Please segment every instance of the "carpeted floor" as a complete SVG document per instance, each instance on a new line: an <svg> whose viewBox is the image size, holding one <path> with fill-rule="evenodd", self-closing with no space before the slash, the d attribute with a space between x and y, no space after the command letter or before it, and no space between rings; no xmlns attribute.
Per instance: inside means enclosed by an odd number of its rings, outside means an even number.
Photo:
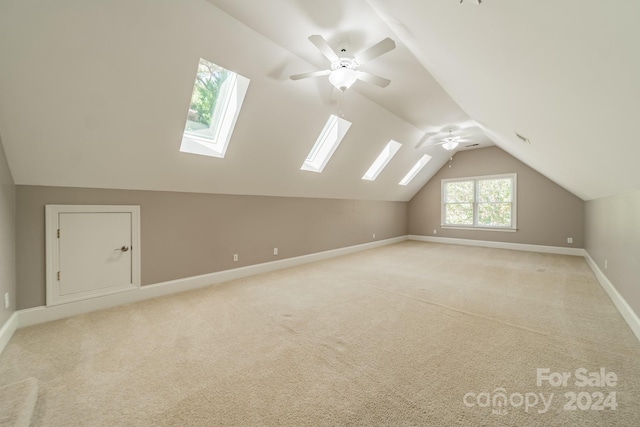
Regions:
<svg viewBox="0 0 640 427"><path fill-rule="evenodd" d="M603 291L583 258L409 241L356 254L18 330L0 358L0 386L32 377L38 381L38 398L33 417L33 426L323 426L327 425L450 426L640 426L640 344ZM538 386L537 370L547 368L552 383L567 371L567 383L553 386L544 378Z"/></svg>

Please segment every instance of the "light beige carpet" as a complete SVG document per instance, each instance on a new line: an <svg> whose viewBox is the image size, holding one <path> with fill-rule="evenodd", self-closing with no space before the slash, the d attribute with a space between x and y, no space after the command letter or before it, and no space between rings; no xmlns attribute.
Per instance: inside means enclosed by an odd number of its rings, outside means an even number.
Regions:
<svg viewBox="0 0 640 427"><path fill-rule="evenodd" d="M33 378L26 378L26 379L0 387L0 426L5 427L29 427L31 422L33 412L37 398L37 381Z"/></svg>
<svg viewBox="0 0 640 427"><path fill-rule="evenodd" d="M38 379L39 393L33 426L321 426L328 425L473 426L640 426L640 344L599 285L583 258L492 249L410 242L395 245L180 294L18 330L0 358L0 386L29 377ZM552 387L547 380L537 385L538 368L571 375L566 384ZM596 373L605 368L605 386L581 386L580 369ZM501 404L501 392L507 397L506 406Z"/></svg>

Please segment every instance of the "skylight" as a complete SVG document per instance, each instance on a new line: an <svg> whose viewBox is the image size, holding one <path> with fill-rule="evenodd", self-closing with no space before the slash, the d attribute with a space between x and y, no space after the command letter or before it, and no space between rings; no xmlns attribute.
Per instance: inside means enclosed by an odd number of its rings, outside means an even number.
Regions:
<svg viewBox="0 0 640 427"><path fill-rule="evenodd" d="M351 122L333 115L331 115L303 164L300 170L304 170L321 173L324 168L351 126Z"/></svg>
<svg viewBox="0 0 640 427"><path fill-rule="evenodd" d="M401 147L403 145L391 139L382 151L362 178L362 179L374 181L377 177Z"/></svg>
<svg viewBox="0 0 640 427"><path fill-rule="evenodd" d="M183 135L180 151L200 155L223 158L225 154L239 114L250 80L204 59L200 59L192 94L191 102Z"/></svg>
<svg viewBox="0 0 640 427"><path fill-rule="evenodd" d="M431 156L424 154L420 159L407 174L399 183L399 185L407 185L422 169L431 159Z"/></svg>

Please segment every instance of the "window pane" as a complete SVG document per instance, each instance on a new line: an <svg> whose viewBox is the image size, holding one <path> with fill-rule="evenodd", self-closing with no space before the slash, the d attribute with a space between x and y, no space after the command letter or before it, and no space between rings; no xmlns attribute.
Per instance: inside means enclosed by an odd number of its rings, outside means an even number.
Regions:
<svg viewBox="0 0 640 427"><path fill-rule="evenodd" d="M473 206L472 202L467 204L445 204L445 223L452 225L473 225Z"/></svg>
<svg viewBox="0 0 640 427"><path fill-rule="evenodd" d="M187 122L184 131L194 134L206 137L213 138L213 130L215 123L212 123L215 107L223 84L229 75L233 73L226 69L201 58L199 65L195 81Z"/></svg>
<svg viewBox="0 0 640 427"><path fill-rule="evenodd" d="M473 181L460 181L456 182L450 182L446 183L445 191L446 195L446 203L473 203L474 197L474 185Z"/></svg>
<svg viewBox="0 0 640 427"><path fill-rule="evenodd" d="M399 183L399 185L403 185L405 186L409 184L432 158L429 154L424 154Z"/></svg>
<svg viewBox="0 0 640 427"><path fill-rule="evenodd" d="M403 145L391 139L362 178L366 180L375 180L377 177L399 150Z"/></svg>
<svg viewBox="0 0 640 427"><path fill-rule="evenodd" d="M328 120L315 143L310 151L301 168L303 170L321 173L342 140L351 126L351 122L337 116L331 115Z"/></svg>
<svg viewBox="0 0 640 427"><path fill-rule="evenodd" d="M479 180L478 183L478 203L487 202L512 202L512 178L503 178L501 179Z"/></svg>
<svg viewBox="0 0 640 427"><path fill-rule="evenodd" d="M482 203L478 205L478 225L485 226L494 226L511 227L511 203Z"/></svg>
<svg viewBox="0 0 640 427"><path fill-rule="evenodd" d="M198 66L184 131L180 148L181 152L213 157L224 158L230 140L245 96L248 89L249 79L201 58Z"/></svg>

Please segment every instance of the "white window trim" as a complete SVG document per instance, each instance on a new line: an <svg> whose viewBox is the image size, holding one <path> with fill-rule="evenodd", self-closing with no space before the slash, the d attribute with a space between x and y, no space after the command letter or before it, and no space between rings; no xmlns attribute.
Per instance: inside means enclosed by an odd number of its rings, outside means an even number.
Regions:
<svg viewBox="0 0 640 427"><path fill-rule="evenodd" d="M402 146L402 144L394 140L390 140L380 153L376 159L361 179L365 180L374 181L385 168L392 159L395 156Z"/></svg>
<svg viewBox="0 0 640 427"><path fill-rule="evenodd" d="M441 180L441 228L448 229L470 230L477 231L500 231L513 232L517 231L517 173L512 173L508 174L501 174L480 176L468 177L445 179ZM478 187L477 182L482 180L499 179L503 179L508 178L512 179L512 199L511 204L512 208L511 219L512 221L511 226L506 227L502 226L496 226L478 225ZM454 182L466 182L469 181L474 181L473 219L474 225L467 224L461 225L447 224L445 220L445 188L447 183Z"/></svg>
<svg viewBox="0 0 640 427"><path fill-rule="evenodd" d="M441 225L440 228L443 229L467 230L470 231L487 231L510 232L515 232L519 230L516 228L494 227L489 227L485 226L481 227L473 227L469 225L460 226L450 225Z"/></svg>
<svg viewBox="0 0 640 427"><path fill-rule="evenodd" d="M350 127L352 123L335 115L331 115L322 130L320 134L300 169L313 172L321 173L340 144Z"/></svg>
<svg viewBox="0 0 640 427"><path fill-rule="evenodd" d="M424 154L399 183L399 185L407 186L418 174L426 165L432 158L429 154Z"/></svg>
<svg viewBox="0 0 640 427"><path fill-rule="evenodd" d="M188 131L184 131L180 151L182 152L220 158L224 158L240 112L250 81L249 79L234 72L230 72L231 74L223 84L220 93L219 98L212 113L212 118L210 127L213 137L211 138L196 134Z"/></svg>

